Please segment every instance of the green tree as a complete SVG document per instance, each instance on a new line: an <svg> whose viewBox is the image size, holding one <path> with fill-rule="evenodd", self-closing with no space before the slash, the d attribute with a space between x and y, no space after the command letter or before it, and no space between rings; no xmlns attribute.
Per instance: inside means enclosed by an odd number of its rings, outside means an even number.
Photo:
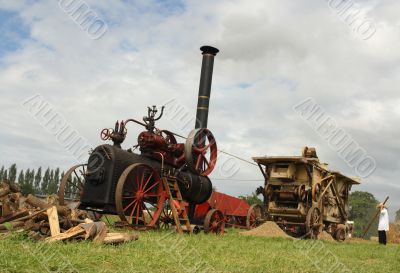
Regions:
<svg viewBox="0 0 400 273"><path fill-rule="evenodd" d="M42 173L42 169L43 168L39 167L34 178L34 185L35 193L40 193L41 189L40 186L41 188Z"/></svg>
<svg viewBox="0 0 400 273"><path fill-rule="evenodd" d="M2 166L0 170L0 183L2 181L4 172L4 166Z"/></svg>
<svg viewBox="0 0 400 273"><path fill-rule="evenodd" d="M239 198L245 201L250 205L256 204L263 205L263 201L259 198L256 192L253 192L253 193L249 195L239 196Z"/></svg>
<svg viewBox="0 0 400 273"><path fill-rule="evenodd" d="M395 221L398 222L400 222L400 209L396 211Z"/></svg>
<svg viewBox="0 0 400 273"><path fill-rule="evenodd" d="M15 183L17 176L16 178L17 174L17 168L15 163L11 165L9 169L9 176L8 178L10 182Z"/></svg>
<svg viewBox="0 0 400 273"><path fill-rule="evenodd" d="M51 169L47 168L43 177L43 180L41 184L41 194L47 194L48 188L50 181L50 170Z"/></svg>
<svg viewBox="0 0 400 273"><path fill-rule="evenodd" d="M21 191L23 195L26 195L34 193L33 184L33 182L34 170L30 170L29 168L25 171L24 180L21 184L20 182L21 187ZM21 172L23 176L23 172L21 170L20 175L21 177Z"/></svg>
<svg viewBox="0 0 400 273"><path fill-rule="evenodd" d="M50 174L50 183L48 189L48 194L53 194L57 193L59 182L59 173L60 171L58 167L55 171L52 170Z"/></svg>
<svg viewBox="0 0 400 273"><path fill-rule="evenodd" d="M57 167L54 173L54 182L55 180L54 189L54 193L57 193L60 181L60 169L58 168Z"/></svg>
<svg viewBox="0 0 400 273"><path fill-rule="evenodd" d="M356 191L349 194L349 203L350 215L349 220L354 221L354 236L362 236L363 232L367 227L369 222L374 216L377 210L376 207L379 202L374 196L374 195L368 192ZM375 220L365 237L368 238L371 236L376 236L377 232L377 220Z"/></svg>
<svg viewBox="0 0 400 273"><path fill-rule="evenodd" d="M18 183L21 187L22 189L24 186L25 182L25 178L23 170L21 170L18 176Z"/></svg>
<svg viewBox="0 0 400 273"><path fill-rule="evenodd" d="M34 180L35 172L33 168L31 171L30 169L28 176L25 175L26 193L27 194L31 194L35 193L34 188Z"/></svg>
<svg viewBox="0 0 400 273"><path fill-rule="evenodd" d="M8 178L7 169L5 170L4 171L2 179L4 180L8 180Z"/></svg>
<svg viewBox="0 0 400 273"><path fill-rule="evenodd" d="M36 170L32 169L29 177L29 183L30 191L31 191L30 193L34 194L35 192L34 182L35 180L35 171Z"/></svg>

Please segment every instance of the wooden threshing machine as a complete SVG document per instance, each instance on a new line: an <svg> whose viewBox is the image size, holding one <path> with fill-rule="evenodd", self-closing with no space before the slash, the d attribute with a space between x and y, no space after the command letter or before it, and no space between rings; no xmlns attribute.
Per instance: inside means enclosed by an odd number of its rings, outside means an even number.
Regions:
<svg viewBox="0 0 400 273"><path fill-rule="evenodd" d="M302 236L307 236L311 238L317 238L319 233L324 230L331 234L336 240L344 240L346 237L346 224L349 214L348 197L351 186L360 182L337 172L331 171L327 168L327 164L320 163L314 148L304 147L302 156L274 157L253 157L253 159L258 165L265 179L264 187L259 187L256 192L264 196L265 212L267 219L275 222L290 235L301 237Z"/></svg>

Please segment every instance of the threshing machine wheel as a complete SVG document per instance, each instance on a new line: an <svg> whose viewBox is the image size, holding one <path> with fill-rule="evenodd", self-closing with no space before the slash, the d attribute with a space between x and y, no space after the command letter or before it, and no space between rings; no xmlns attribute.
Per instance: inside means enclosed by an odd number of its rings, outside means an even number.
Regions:
<svg viewBox="0 0 400 273"><path fill-rule="evenodd" d="M312 206L308 211L306 218L306 231L308 235L311 239L317 239L319 233L321 232L322 228L322 214L320 208L316 207L317 206Z"/></svg>
<svg viewBox="0 0 400 273"><path fill-rule="evenodd" d="M70 168L65 174L62 178L60 183L58 195L59 199L59 205L67 205L67 200L71 207L78 207L81 198L83 194L85 179L85 175L87 167L87 164L79 164L81 165L76 165Z"/></svg>
<svg viewBox="0 0 400 273"><path fill-rule="evenodd" d="M217 147L215 139L211 131L205 128L201 128L199 129L195 129L191 131L186 141L185 146L185 158L189 168L193 171L202 175L206 176L210 174L214 168L216 164L217 158Z"/></svg>
<svg viewBox="0 0 400 273"><path fill-rule="evenodd" d="M303 183L303 185L300 185L297 189L297 195L299 199L299 200L304 201L306 200L307 194L306 187Z"/></svg>
<svg viewBox="0 0 400 273"><path fill-rule="evenodd" d="M342 224L339 224L337 227L336 231L335 232L334 236L337 241L344 241L346 237L346 226Z"/></svg>
<svg viewBox="0 0 400 273"><path fill-rule="evenodd" d="M319 200L320 195L322 191L322 187L321 183L317 183L313 185L312 190L312 198L314 202L318 202Z"/></svg>
<svg viewBox="0 0 400 273"><path fill-rule="evenodd" d="M223 234L224 233L225 225L225 218L223 214L220 210L215 209L211 209L206 215L204 221L204 232L207 233Z"/></svg>
<svg viewBox="0 0 400 273"><path fill-rule="evenodd" d="M255 204L251 205L247 213L246 222L246 226L249 230L258 226L262 223L264 216L264 211L262 206L258 204Z"/></svg>
<svg viewBox="0 0 400 273"><path fill-rule="evenodd" d="M166 199L166 193L163 187L162 181L159 176L156 170L147 164L136 163L127 167L121 175L118 181L115 196L117 212L121 220L126 222L136 227L154 227L156 224L163 208L163 205Z"/></svg>

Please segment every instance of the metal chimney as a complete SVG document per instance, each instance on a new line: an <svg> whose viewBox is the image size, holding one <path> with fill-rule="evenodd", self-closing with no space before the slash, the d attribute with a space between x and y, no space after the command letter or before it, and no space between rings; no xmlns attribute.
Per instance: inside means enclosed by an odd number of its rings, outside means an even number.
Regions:
<svg viewBox="0 0 400 273"><path fill-rule="evenodd" d="M212 78L213 70L214 58L219 51L218 49L210 46L203 46L199 49L202 51L203 58L202 62L201 75L200 79L198 101L195 128L207 128L208 114L210 96L211 90Z"/></svg>

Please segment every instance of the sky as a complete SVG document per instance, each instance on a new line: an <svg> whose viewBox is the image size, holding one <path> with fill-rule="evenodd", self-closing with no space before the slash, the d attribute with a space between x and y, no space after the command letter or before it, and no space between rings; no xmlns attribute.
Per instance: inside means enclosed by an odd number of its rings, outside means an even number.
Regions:
<svg viewBox="0 0 400 273"><path fill-rule="evenodd" d="M93 147L103 143L99 136L102 129L112 127L116 120L131 118L141 119L147 113L147 105L167 105L166 114L156 125L187 136L194 126L173 115L168 105L178 105L191 118L195 113L201 64L200 45L211 45L220 49L215 61L208 127L216 137L219 149L250 161L253 156L300 155L303 146L316 147L320 160L329 164L330 168L355 177L358 172L293 108L309 97L376 162L376 169L352 190L370 191L379 201L389 196L389 209L392 219L395 211L400 208L400 160L400 127L400 95L396 90L400 83L399 52L400 36L400 2L395 0L377 1L324 0L314 1L269 0L173 1L149 0L127 1L62 0L58 1L0 1L0 165L17 164L18 168L59 167L66 169L75 164L83 162L71 153L41 119L34 115L26 103L35 97L47 103L51 110ZM263 183L258 167L243 161L237 161L220 152L218 164L211 176L218 191L237 196L250 193ZM127 148L136 144L137 135L142 128L131 125L123 147ZM78 18L77 7L84 7L93 15L85 24ZM226 164L232 164L234 172L226 171Z"/></svg>

